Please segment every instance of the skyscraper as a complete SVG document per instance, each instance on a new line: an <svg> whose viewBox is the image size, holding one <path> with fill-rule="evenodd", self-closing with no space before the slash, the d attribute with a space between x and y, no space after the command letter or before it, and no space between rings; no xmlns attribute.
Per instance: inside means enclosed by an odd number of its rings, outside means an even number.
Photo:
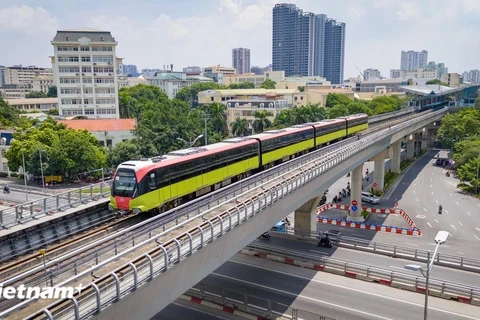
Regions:
<svg viewBox="0 0 480 320"><path fill-rule="evenodd" d="M345 23L338 23L334 20L328 19L326 15L322 14L305 13L293 4L276 4L273 9L273 30L272 53L273 71L284 70L287 76L297 75L302 76L323 76L333 83L343 83Z"/></svg>
<svg viewBox="0 0 480 320"><path fill-rule="evenodd" d="M420 68L424 68L427 66L428 60L428 51L424 50L420 51L416 51L410 50L408 51L401 51L401 65L400 69L406 71L411 70L415 70Z"/></svg>
<svg viewBox="0 0 480 320"><path fill-rule="evenodd" d="M239 74L249 73L250 71L250 49L246 48L236 48L232 49L232 66L236 69L236 73Z"/></svg>

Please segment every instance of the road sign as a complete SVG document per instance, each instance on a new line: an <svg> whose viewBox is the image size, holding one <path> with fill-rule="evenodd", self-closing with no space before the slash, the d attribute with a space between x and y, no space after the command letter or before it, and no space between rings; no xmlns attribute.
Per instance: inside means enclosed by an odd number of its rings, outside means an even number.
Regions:
<svg viewBox="0 0 480 320"><path fill-rule="evenodd" d="M354 212L356 212L358 208L356 207L358 206L353 205L353 207L352 205L350 209Z"/></svg>
<svg viewBox="0 0 480 320"><path fill-rule="evenodd" d="M353 206L355 206L359 203L355 200L351 200L353 201L351 202Z"/></svg>
<svg viewBox="0 0 480 320"><path fill-rule="evenodd" d="M374 182L373 185L374 188L377 187L377 183Z"/></svg>

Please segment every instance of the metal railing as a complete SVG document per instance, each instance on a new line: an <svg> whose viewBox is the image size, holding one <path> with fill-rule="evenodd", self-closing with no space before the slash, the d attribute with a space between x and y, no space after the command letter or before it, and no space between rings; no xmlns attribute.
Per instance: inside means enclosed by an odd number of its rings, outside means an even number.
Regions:
<svg viewBox="0 0 480 320"><path fill-rule="evenodd" d="M235 228L277 202L291 197L298 189L361 151L385 139L390 135L420 121L426 121L445 112L445 110L439 110L395 126L390 130L373 133L367 138L352 142L342 149L336 151L334 156L329 155L315 162L309 161L310 168L300 168L296 166L297 173L293 177L274 179L277 183L273 185L272 179L262 184L270 184L269 188L263 188L261 184L232 198L237 202L230 201L231 207L190 230L169 241L165 242L134 260L118 268L89 285L82 293L72 300L60 300L33 315L32 319L43 313L52 315L56 318L63 318L52 314L59 310L58 304L67 304L60 309L72 318L81 318L99 312L107 306L133 291L146 282L160 275L200 249L208 245L226 232ZM118 261L118 257L134 252L137 248L154 243L158 239L198 218L195 216L147 240L142 242L114 257L110 258L66 281L56 284L60 287L64 286L105 266L114 261ZM33 300L29 300L5 311L0 316L5 316L29 304ZM213 212L210 209L200 213L202 217ZM259 192L252 196L248 196L248 192L254 189ZM297 160L307 159L311 153ZM223 192L228 192L228 186Z"/></svg>
<svg viewBox="0 0 480 320"><path fill-rule="evenodd" d="M328 257L323 257L302 252L288 250L283 247L253 243L247 247L266 253L272 253L276 256L292 259L306 263L312 263L316 265L320 265L325 268L329 268L346 272L352 272L359 276L363 276L368 278L386 280L393 282L419 287L425 287L425 278L421 275L414 275L366 265ZM434 290L446 295L459 296L471 299L476 299L480 304L480 288L438 279L434 279L430 278L429 283L429 290Z"/></svg>
<svg viewBox="0 0 480 320"><path fill-rule="evenodd" d="M0 211L0 228L6 228L13 225L26 222L27 221L52 212L59 211L84 203L97 200L106 196L110 195L111 181L106 181L57 194L17 205Z"/></svg>
<svg viewBox="0 0 480 320"><path fill-rule="evenodd" d="M321 320L335 320L335 319L301 309L292 307L288 305L271 300L255 296L229 289L205 284L199 284L187 291L186 295L199 298L217 304L230 307L251 314L270 319L286 318L294 320L316 319Z"/></svg>
<svg viewBox="0 0 480 320"><path fill-rule="evenodd" d="M406 114L414 113L414 111L415 111L413 107L407 107L407 108L397 111L392 112L369 117L369 123L373 123L400 116Z"/></svg>
<svg viewBox="0 0 480 320"><path fill-rule="evenodd" d="M338 241L330 239L335 242L336 242L339 247L354 249L392 256L405 258L411 260L426 262L428 253L427 250L417 249L390 244L356 238L340 235ZM434 264L449 267L456 267L460 269L480 272L480 259L458 256L442 253L438 253L434 259ZM312 232L309 234L303 234L294 231L294 228L286 228L286 234L290 236L301 236L315 242L318 242L318 233ZM276 234L282 235L282 233L276 231Z"/></svg>

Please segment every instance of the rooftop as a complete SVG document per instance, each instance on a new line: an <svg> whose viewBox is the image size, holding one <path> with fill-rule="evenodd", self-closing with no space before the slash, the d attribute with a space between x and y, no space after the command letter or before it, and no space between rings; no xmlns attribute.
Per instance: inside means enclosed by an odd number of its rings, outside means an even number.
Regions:
<svg viewBox="0 0 480 320"><path fill-rule="evenodd" d="M422 85L402 86L398 87L402 89L406 92L424 96L443 95L455 92L461 91L463 88L451 88L447 86L437 85L439 84L435 84L431 85Z"/></svg>
<svg viewBox="0 0 480 320"><path fill-rule="evenodd" d="M256 89L226 89L212 90L208 90L200 92L201 93L214 92L223 95L235 96L236 95L255 95L278 94L292 94L298 92L298 90L296 89L268 89L258 88Z"/></svg>
<svg viewBox="0 0 480 320"><path fill-rule="evenodd" d="M86 130L90 132L97 131L127 131L135 129L135 119L89 119L87 120L59 120L58 123L63 123L68 127L77 130Z"/></svg>
<svg viewBox="0 0 480 320"><path fill-rule="evenodd" d="M59 30L52 41L54 42L76 42L82 38L88 38L92 40L90 41L97 42L115 42L115 40L109 31L103 31L91 29L81 28L80 29L64 30L65 31ZM67 39L68 36L68 41Z"/></svg>
<svg viewBox="0 0 480 320"><path fill-rule="evenodd" d="M13 106L14 105L33 104L58 104L58 98L32 98L30 99L5 99L5 100L8 104Z"/></svg>

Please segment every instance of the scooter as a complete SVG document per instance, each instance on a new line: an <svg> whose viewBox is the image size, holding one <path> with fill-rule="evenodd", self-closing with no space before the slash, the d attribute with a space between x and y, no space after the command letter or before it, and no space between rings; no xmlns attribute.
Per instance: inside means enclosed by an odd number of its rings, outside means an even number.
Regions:
<svg viewBox="0 0 480 320"><path fill-rule="evenodd" d="M447 171L446 174L447 177L450 177L450 172Z"/></svg>
<svg viewBox="0 0 480 320"><path fill-rule="evenodd" d="M3 193L6 194L10 194L10 189L5 189L5 187Z"/></svg>
<svg viewBox="0 0 480 320"><path fill-rule="evenodd" d="M266 239L266 240L270 240L271 237L269 233L267 232L264 233L260 236Z"/></svg>
<svg viewBox="0 0 480 320"><path fill-rule="evenodd" d="M344 189L342 189L341 194L342 197L345 198L347 194L347 191Z"/></svg>
<svg viewBox="0 0 480 320"><path fill-rule="evenodd" d="M333 246L331 242L328 237L324 237L326 236L322 237L318 243L318 246L321 247L332 248Z"/></svg>

